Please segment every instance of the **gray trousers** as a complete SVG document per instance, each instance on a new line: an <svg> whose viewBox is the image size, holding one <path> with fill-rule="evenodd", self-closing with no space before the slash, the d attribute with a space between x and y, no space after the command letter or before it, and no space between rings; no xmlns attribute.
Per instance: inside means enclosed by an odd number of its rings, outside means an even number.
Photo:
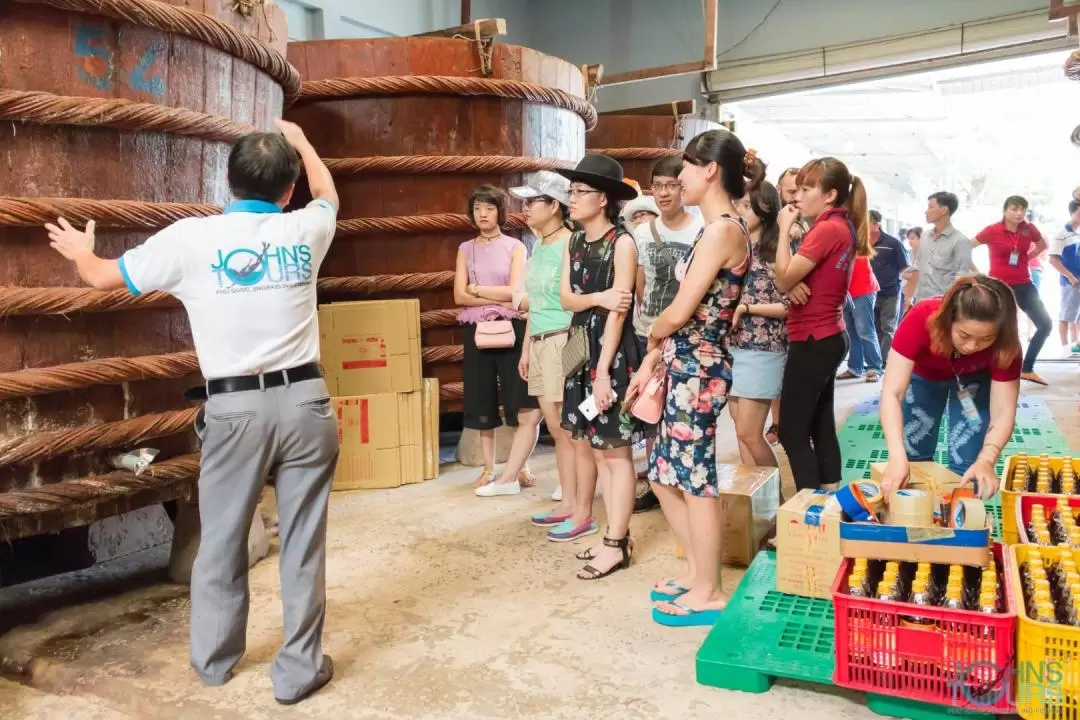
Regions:
<svg viewBox="0 0 1080 720"><path fill-rule="evenodd" d="M898 324L900 307L900 291L886 293L879 293L876 298L875 311L875 325L882 357L883 365L887 364L889 350Z"/></svg>
<svg viewBox="0 0 1080 720"><path fill-rule="evenodd" d="M328 500L339 450L337 426L325 381L315 379L277 388L213 395L205 405L205 424L197 429L203 442L199 488L201 541L191 577L191 663L206 685L224 684L245 651L249 600L247 545L248 532L263 488L269 476L276 477L280 546L279 568L285 641L270 667L275 697L291 699L311 684L322 664L322 634L325 615L326 531Z"/></svg>

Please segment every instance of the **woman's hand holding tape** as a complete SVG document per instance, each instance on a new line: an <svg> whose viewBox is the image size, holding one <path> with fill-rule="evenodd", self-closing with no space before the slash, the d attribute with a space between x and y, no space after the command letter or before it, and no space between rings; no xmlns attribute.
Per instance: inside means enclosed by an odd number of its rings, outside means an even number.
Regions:
<svg viewBox="0 0 1080 720"><path fill-rule="evenodd" d="M884 497L889 498L895 490L903 488L908 482L910 475L910 467L909 462L905 456L899 455L890 455L890 459L887 462L881 480Z"/></svg>

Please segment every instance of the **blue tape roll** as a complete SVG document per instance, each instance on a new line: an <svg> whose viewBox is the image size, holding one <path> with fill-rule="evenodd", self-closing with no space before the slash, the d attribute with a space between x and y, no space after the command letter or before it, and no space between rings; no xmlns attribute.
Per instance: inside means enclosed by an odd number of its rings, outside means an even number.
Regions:
<svg viewBox="0 0 1080 720"><path fill-rule="evenodd" d="M853 521L860 522L876 519L868 505L859 488L853 483L842 488L836 493L836 497L840 504L845 514L852 518Z"/></svg>

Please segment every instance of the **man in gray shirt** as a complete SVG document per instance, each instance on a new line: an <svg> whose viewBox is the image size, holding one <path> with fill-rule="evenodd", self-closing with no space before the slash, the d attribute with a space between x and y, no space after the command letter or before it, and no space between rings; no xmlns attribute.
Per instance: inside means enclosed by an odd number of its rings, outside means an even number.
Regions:
<svg viewBox="0 0 1080 720"><path fill-rule="evenodd" d="M905 305L944 294L957 276L975 271L972 259L972 245L969 239L951 224L951 220L958 207L958 198L952 193L942 191L935 193L928 198L926 219L930 226L924 231L915 254L915 267L905 288Z"/></svg>

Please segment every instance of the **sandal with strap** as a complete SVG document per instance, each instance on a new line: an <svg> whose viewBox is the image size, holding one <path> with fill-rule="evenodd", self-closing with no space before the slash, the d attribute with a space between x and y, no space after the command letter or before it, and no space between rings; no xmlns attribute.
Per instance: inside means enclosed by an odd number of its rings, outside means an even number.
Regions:
<svg viewBox="0 0 1080 720"><path fill-rule="evenodd" d="M590 565L586 565L577 576L580 580L590 581L602 579L610 575L619 570L629 568L631 560L630 542L629 533L622 538L618 539L613 539L605 536L602 543L607 547L618 548L622 553L622 559L606 571L599 570ZM588 573L584 576L580 573Z"/></svg>
<svg viewBox="0 0 1080 720"><path fill-rule="evenodd" d="M519 472L518 477L519 483L522 488L531 488L535 486L537 482L537 478L528 467L525 467Z"/></svg>
<svg viewBox="0 0 1080 720"><path fill-rule="evenodd" d="M582 561L592 561L596 556L592 551L592 546L583 551L575 554L575 558ZM626 534L626 538L629 540L630 534L629 529ZM604 537L605 543L606 546L608 538Z"/></svg>

